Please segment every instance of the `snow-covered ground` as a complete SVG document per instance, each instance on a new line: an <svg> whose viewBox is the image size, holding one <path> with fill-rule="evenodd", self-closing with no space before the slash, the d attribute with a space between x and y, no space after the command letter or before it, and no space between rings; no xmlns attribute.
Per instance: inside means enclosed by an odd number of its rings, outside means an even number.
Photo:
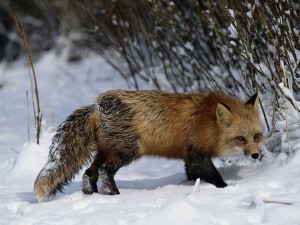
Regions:
<svg viewBox="0 0 300 225"><path fill-rule="evenodd" d="M242 158L238 160L238 164L230 165L219 160L215 160L220 172L229 186L224 189L219 189L209 184L200 181L200 185L195 187L195 183L187 181L184 172L183 162L154 158L144 158L120 170L115 177L121 194L116 196L106 196L101 194L85 195L81 192L81 173L77 176L72 184L65 188L65 192L40 204L37 201L33 192L33 183L40 170L46 161L54 127L58 126L71 112L80 106L93 102L97 95L108 89L127 88L126 84L120 77L101 57L93 56L80 63L68 64L51 52L35 63L38 82L42 112L45 121L40 145L34 144L34 134L31 104L29 104L30 114L30 142L28 142L28 116L26 102L26 90L30 91L28 69L27 65L21 62L16 63L8 67L0 63L0 101L1 105L0 116L0 224L20 224L24 225L59 224L98 224L156 224L198 224L205 225L220 224L224 225L263 224L300 224L300 153L296 152L293 157L286 159L285 154L275 157L265 149L263 149L265 156L261 162L252 162Z"/></svg>

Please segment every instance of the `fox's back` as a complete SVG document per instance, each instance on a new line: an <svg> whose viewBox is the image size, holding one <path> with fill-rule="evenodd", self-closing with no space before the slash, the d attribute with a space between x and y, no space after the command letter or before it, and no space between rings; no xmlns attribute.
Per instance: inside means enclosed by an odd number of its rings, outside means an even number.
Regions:
<svg viewBox="0 0 300 225"><path fill-rule="evenodd" d="M129 107L132 114L132 123L135 132L138 137L138 145L141 155L156 155L167 156L173 158L185 158L185 153L184 148L186 150L188 134L193 123L196 106L195 101L199 101L199 99L203 98L204 94L176 94L153 91L129 91L117 90L115 91L110 91L98 97L98 102L109 101L116 98ZM126 115L120 115L120 117L126 117Z"/></svg>
<svg viewBox="0 0 300 225"><path fill-rule="evenodd" d="M117 127L121 125L127 129L126 133L132 134L137 143L137 146L141 155L153 155L164 156L172 158L185 158L187 148L192 145L197 146L197 148L205 154L213 156L217 156L221 155L230 148L235 148L235 143L228 145L230 138L241 135L248 135L262 130L257 110L254 110L253 105L248 105L238 99L227 96L220 93L199 93L179 94L167 93L155 91L131 91L117 90L113 91L109 91L99 96L98 101L104 104L108 104L115 112L105 126ZM233 119L230 127L224 126L217 121L216 114L217 103L225 104L229 110ZM121 137L124 129L118 129ZM118 107L113 107L113 105L118 105Z"/></svg>

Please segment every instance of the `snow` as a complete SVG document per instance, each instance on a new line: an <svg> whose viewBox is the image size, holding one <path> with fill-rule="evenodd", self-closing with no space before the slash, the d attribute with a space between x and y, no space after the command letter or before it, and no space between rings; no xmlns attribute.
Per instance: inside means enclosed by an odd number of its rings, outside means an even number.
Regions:
<svg viewBox="0 0 300 225"><path fill-rule="evenodd" d="M300 224L300 154L297 150L300 143L294 138L293 146L295 151L293 155L283 152L277 155L266 150L266 146L262 146L264 157L262 161L253 161L243 158L234 161L213 159L216 166L229 186L223 189L219 189L210 184L201 181L193 182L186 180L183 162L158 158L143 158L120 170L116 175L116 182L121 194L114 196L108 196L101 194L86 195L81 192L81 184L82 171L69 186L65 188L65 192L38 204L33 191L33 182L47 160L51 139L54 133L53 129L63 122L72 111L79 107L94 101L98 95L108 89L127 88L126 84L114 70L99 56L91 55L84 61L77 63L67 63L52 52L48 52L35 64L44 121L40 146L34 143L34 122L32 118L31 102L29 106L30 112L30 142L28 142L27 121L26 90L30 90L27 65L22 62L18 62L10 66L0 64L0 84L5 84L0 90L1 109L0 114L0 224L15 224L30 225L53 224L57 225L76 224L103 224L107 225L114 224L124 225L128 224L203 224L239 225L250 224ZM294 124L299 123L298 114L289 112L290 116L294 116ZM300 136L292 128L290 138ZM286 124L276 126L282 132ZM278 137L282 139L287 139L281 132ZM276 142L276 138L267 140L268 143ZM288 140L282 140L284 145Z"/></svg>

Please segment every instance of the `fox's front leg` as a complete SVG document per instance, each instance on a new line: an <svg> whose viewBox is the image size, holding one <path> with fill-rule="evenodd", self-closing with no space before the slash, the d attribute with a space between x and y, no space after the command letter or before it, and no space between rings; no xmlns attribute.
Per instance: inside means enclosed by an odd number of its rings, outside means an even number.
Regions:
<svg viewBox="0 0 300 225"><path fill-rule="evenodd" d="M224 181L212 162L211 157L201 154L197 150L192 147L190 147L188 151L188 154L186 159L185 162L186 173L189 180L195 180L199 178L204 181L212 184L219 188L223 188L227 186L227 185Z"/></svg>

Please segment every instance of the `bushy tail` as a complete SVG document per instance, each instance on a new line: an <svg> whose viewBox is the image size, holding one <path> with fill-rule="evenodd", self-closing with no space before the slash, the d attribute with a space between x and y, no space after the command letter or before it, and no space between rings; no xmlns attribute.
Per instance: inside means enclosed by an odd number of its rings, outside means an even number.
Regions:
<svg viewBox="0 0 300 225"><path fill-rule="evenodd" d="M100 126L100 112L96 109L95 105L89 105L77 110L70 115L65 122L64 122L58 127L57 132L53 138L47 162L37 177L34 184L34 191L39 202L43 201L44 197L49 197L63 190L63 186L68 184L73 179L75 174L89 161L92 155L92 152L96 150L95 133L95 129Z"/></svg>

